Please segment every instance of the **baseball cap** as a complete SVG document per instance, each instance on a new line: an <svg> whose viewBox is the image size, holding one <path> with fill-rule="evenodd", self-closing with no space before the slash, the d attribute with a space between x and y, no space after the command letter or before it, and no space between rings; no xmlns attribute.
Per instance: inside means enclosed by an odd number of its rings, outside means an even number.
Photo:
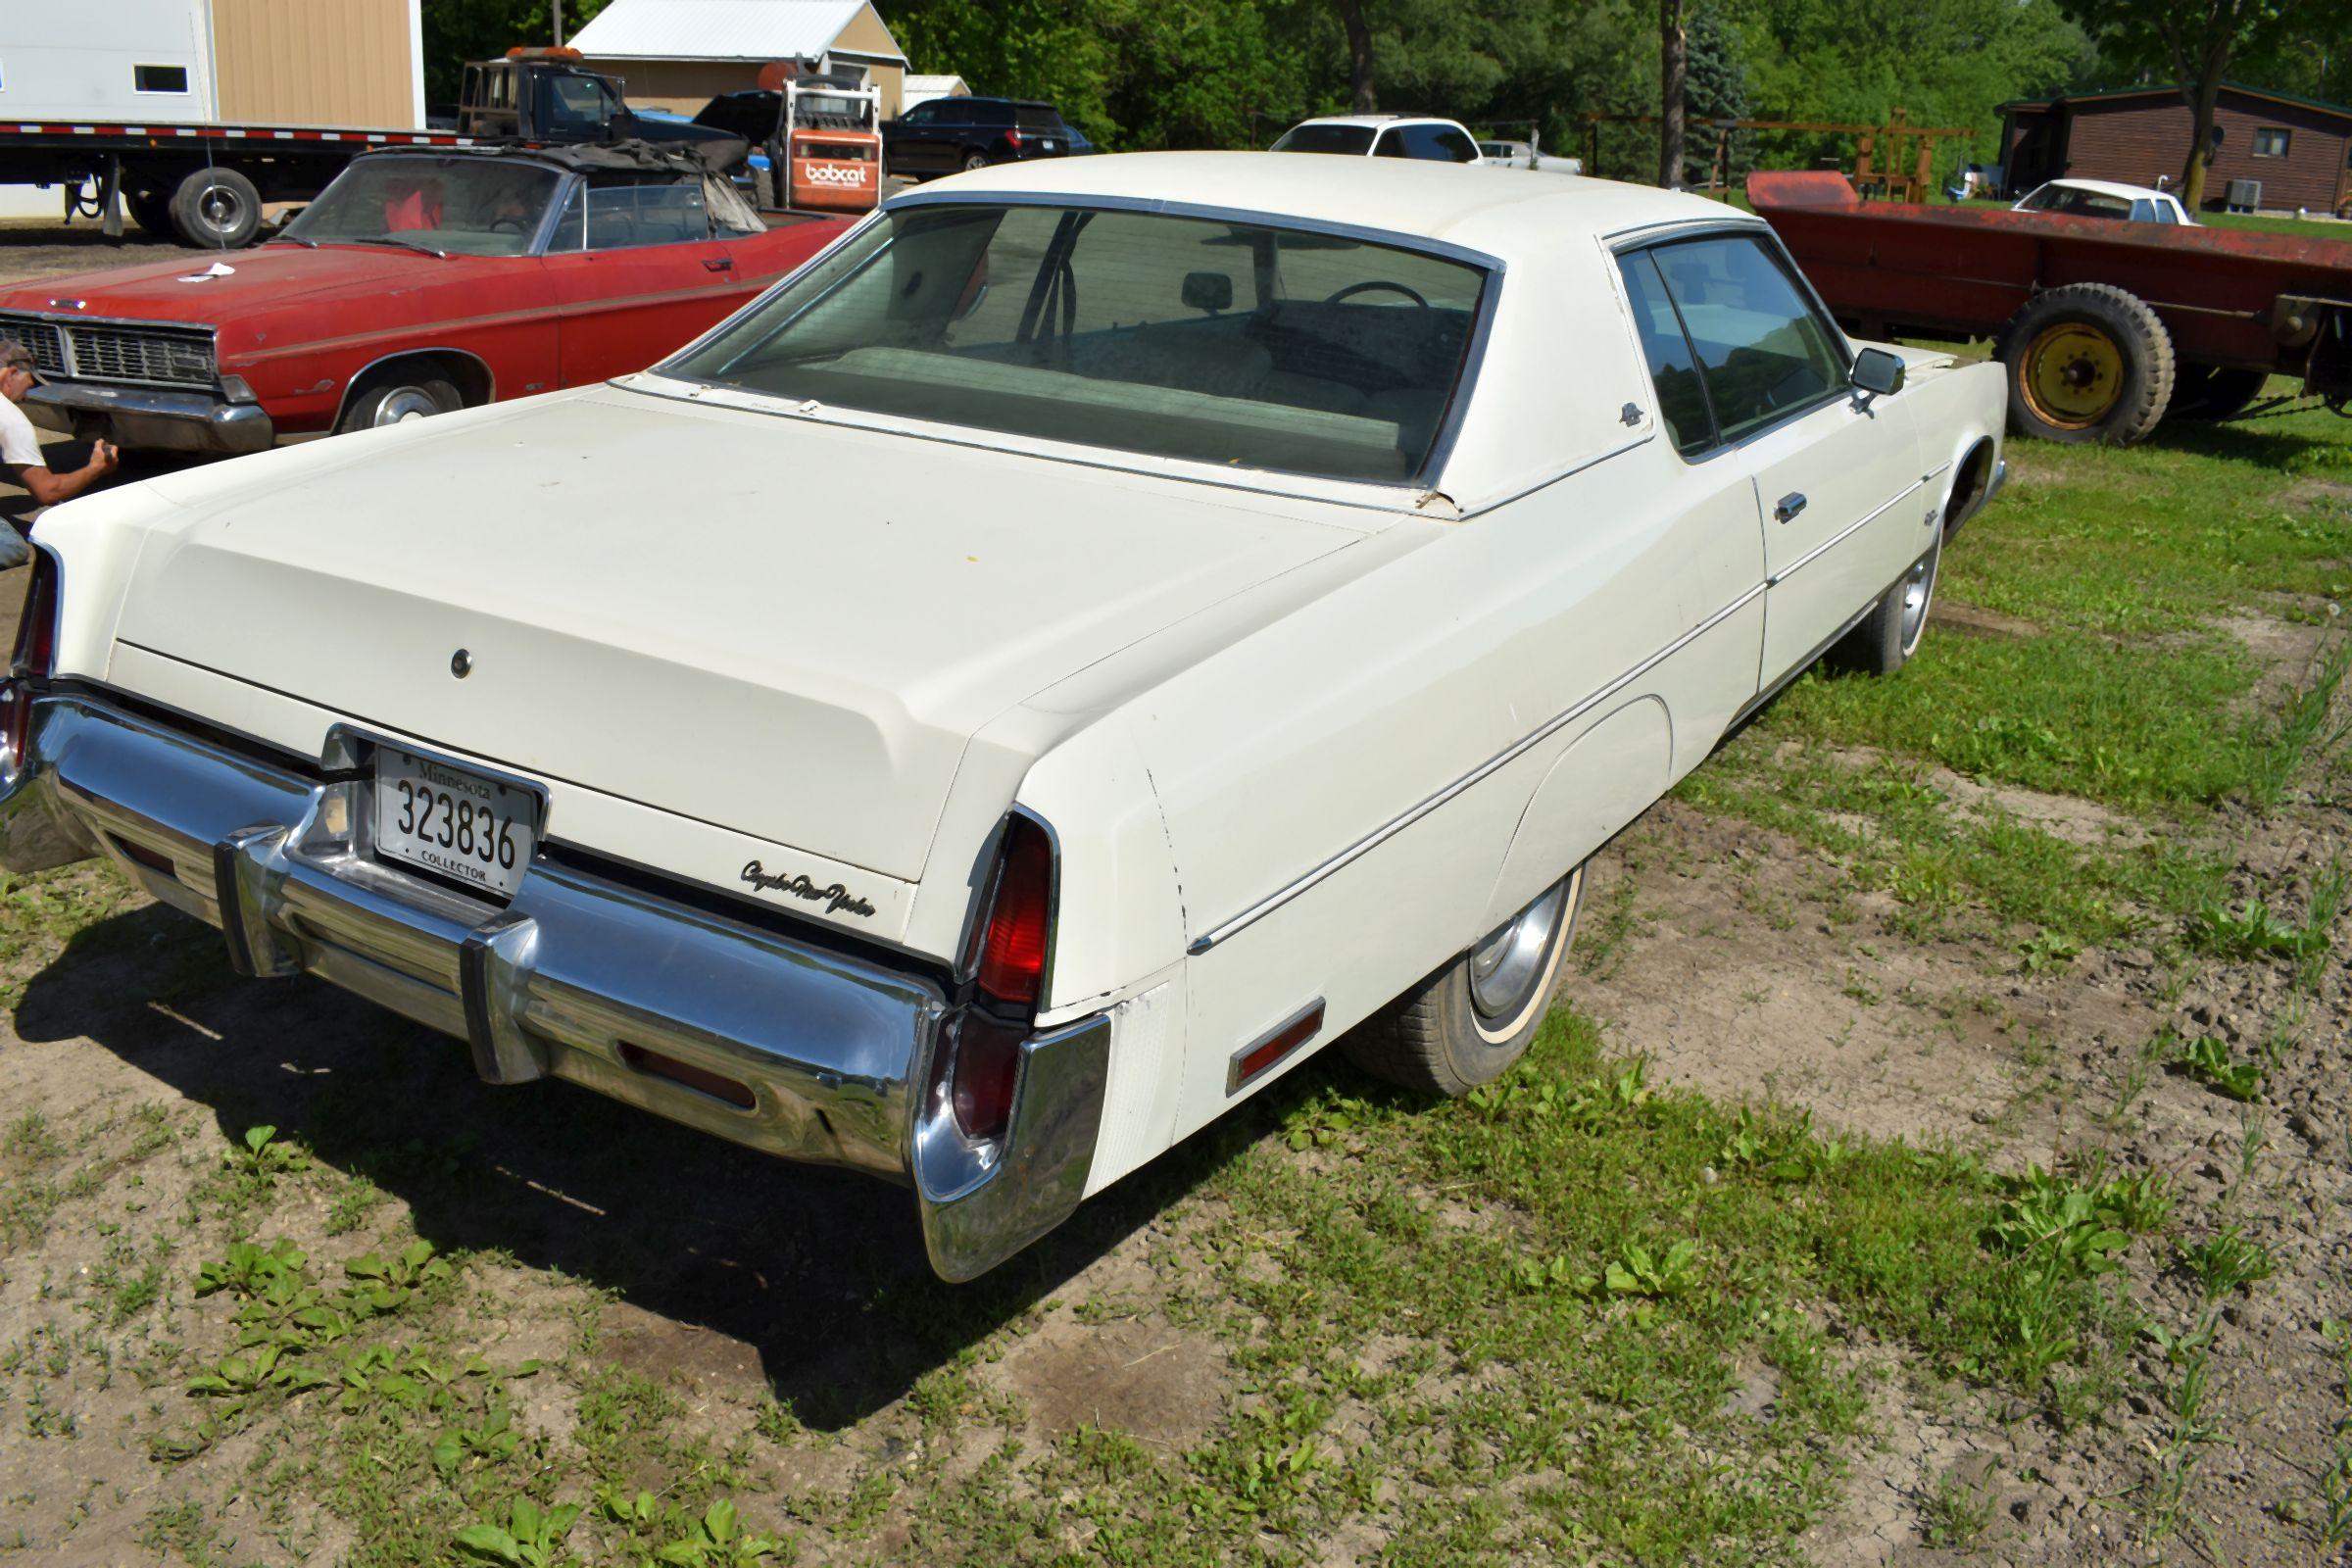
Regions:
<svg viewBox="0 0 2352 1568"><path fill-rule="evenodd" d="M32 351L19 340L12 337L0 336L0 368L22 367L32 374L35 384L42 384L43 378Z"/></svg>

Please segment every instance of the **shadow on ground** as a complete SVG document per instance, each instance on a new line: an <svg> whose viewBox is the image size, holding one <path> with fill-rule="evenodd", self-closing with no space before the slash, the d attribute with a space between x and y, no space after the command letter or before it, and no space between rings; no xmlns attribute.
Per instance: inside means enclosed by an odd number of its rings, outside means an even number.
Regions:
<svg viewBox="0 0 2352 1568"><path fill-rule="evenodd" d="M756 1349L772 1392L811 1428L845 1427L904 1395L919 1376L1030 1308L1213 1170L1250 1133L1241 1127L1188 1146L1089 1202L1060 1230L974 1284L948 1287L928 1270L910 1192L867 1177L790 1164L619 1105L562 1081L496 1089L474 1077L466 1047L308 978L241 982L228 970L215 931L152 905L92 923L27 984L15 1023L25 1042L91 1040L213 1112L227 1143L265 1122L306 1145L328 1167L364 1175L409 1206L416 1232L442 1249L494 1250L527 1268L558 1271L677 1325L718 1332Z"/></svg>

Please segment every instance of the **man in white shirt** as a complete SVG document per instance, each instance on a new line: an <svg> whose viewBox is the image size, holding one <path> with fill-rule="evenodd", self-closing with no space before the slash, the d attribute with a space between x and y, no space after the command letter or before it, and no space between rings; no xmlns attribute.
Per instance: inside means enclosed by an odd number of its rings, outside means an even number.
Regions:
<svg viewBox="0 0 2352 1568"><path fill-rule="evenodd" d="M85 466L61 475L50 470L35 428L18 405L40 379L31 351L16 339L0 336L0 466L5 466L37 506L46 507L77 496L117 469L120 455L110 442L95 441Z"/></svg>

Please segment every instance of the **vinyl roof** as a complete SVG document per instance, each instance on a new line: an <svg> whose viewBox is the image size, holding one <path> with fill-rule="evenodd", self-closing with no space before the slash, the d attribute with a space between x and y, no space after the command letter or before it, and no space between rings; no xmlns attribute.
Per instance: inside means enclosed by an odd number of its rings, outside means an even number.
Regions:
<svg viewBox="0 0 2352 1568"><path fill-rule="evenodd" d="M585 56L602 59L767 61L819 55L827 50L867 5L869 0L614 0L566 41ZM888 56L904 63L903 53ZM869 51L847 51L863 56Z"/></svg>

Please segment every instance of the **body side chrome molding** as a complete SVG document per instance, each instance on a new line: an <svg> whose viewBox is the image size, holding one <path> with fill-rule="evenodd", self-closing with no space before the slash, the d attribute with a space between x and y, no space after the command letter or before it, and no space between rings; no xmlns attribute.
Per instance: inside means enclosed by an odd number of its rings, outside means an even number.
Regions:
<svg viewBox="0 0 2352 1568"><path fill-rule="evenodd" d="M1202 955L1263 918L1520 757L1618 693L1668 658L1718 625L1765 593L1767 584L1758 582L1653 653L1476 767L1292 881L1194 939L1185 951L1192 956Z"/></svg>

